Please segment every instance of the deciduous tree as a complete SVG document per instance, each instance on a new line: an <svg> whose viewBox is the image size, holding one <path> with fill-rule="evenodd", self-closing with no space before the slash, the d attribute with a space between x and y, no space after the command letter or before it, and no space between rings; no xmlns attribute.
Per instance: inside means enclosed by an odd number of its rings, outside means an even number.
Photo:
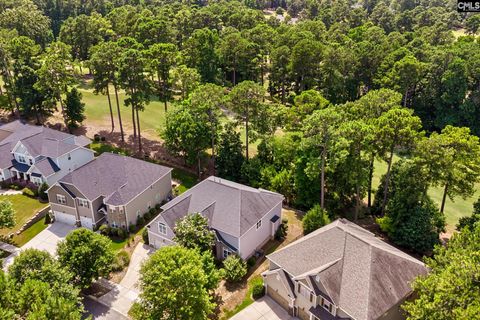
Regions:
<svg viewBox="0 0 480 320"><path fill-rule="evenodd" d="M111 246L112 242L104 236L84 228L80 228L75 230L68 234L66 238L58 244L57 249L58 260L62 266L71 271L74 275L74 283L83 288L89 287L93 281L100 277L108 275L112 267L115 257L113 250Z"/></svg>
<svg viewBox="0 0 480 320"><path fill-rule="evenodd" d="M132 311L133 319L181 319L206 320L213 311L214 305L208 291L208 280L202 264L202 258L196 250L189 249L178 246L166 246L155 252L141 267L139 284L141 291L139 300L134 305Z"/></svg>

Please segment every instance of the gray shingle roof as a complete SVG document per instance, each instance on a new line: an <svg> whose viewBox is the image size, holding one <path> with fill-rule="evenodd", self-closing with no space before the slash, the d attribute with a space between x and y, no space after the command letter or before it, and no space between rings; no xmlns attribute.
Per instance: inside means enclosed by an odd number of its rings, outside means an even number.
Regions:
<svg viewBox="0 0 480 320"><path fill-rule="evenodd" d="M283 201L283 196L277 193L261 189L257 189L216 177L212 176L201 182L180 196L174 199L162 207L163 210L162 215L172 229L175 225L177 220L183 217L189 213L199 212L204 213L208 213L211 226L215 229L237 237L242 235L253 226L267 213L277 205Z"/></svg>
<svg viewBox="0 0 480 320"><path fill-rule="evenodd" d="M61 170L51 158L48 157L36 162L34 166L38 169L43 176L47 177Z"/></svg>
<svg viewBox="0 0 480 320"><path fill-rule="evenodd" d="M29 154L34 157L44 156L45 157L56 158L79 147L84 147L90 144L90 140L84 136L76 136L41 126L35 126L27 124L18 120L6 124L0 125L0 168L7 168L12 166L13 155L10 153L15 146L20 141L26 147Z"/></svg>
<svg viewBox="0 0 480 320"><path fill-rule="evenodd" d="M155 182L173 169L133 158L111 153L103 153L98 157L59 180L60 184L72 185L89 200L93 200L104 195L106 204L115 205L123 205L129 202Z"/></svg>
<svg viewBox="0 0 480 320"><path fill-rule="evenodd" d="M345 219L340 219L318 230L271 254L267 258L297 279L311 276L318 277L318 288L325 290L325 294L331 298L335 304L355 319L360 320L377 319L412 291L410 285L416 276L428 272L423 263L377 238L370 232Z"/></svg>

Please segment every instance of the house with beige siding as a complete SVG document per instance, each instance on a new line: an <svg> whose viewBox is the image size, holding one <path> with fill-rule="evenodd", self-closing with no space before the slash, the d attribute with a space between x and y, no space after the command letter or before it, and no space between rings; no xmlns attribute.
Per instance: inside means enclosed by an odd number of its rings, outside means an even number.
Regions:
<svg viewBox="0 0 480 320"><path fill-rule="evenodd" d="M411 283L417 276L427 274L427 269L422 262L386 243L370 232L345 219L339 219L267 256L270 269L262 274L267 294L287 310L292 315L304 320L344 319L363 320L390 320L405 319L400 306L412 293Z"/></svg>
<svg viewBox="0 0 480 320"><path fill-rule="evenodd" d="M215 233L216 237L215 251L217 259L223 259L232 254L236 254L244 259L248 259L269 240L273 237L281 222L282 204L284 197L277 193L262 189L257 189L216 177L211 176L166 204L162 208L162 212L147 226L150 246L158 248L168 245L174 245L174 232L177 221L192 213L199 213L208 218L209 226Z"/></svg>
<svg viewBox="0 0 480 320"><path fill-rule="evenodd" d="M128 229L130 225L135 225L138 218L144 215L148 210L165 201L171 196L171 168L125 156L109 153L103 153L98 157L62 178L49 188L48 193L50 205L56 221L92 229L104 223L114 227Z"/></svg>
<svg viewBox="0 0 480 320"><path fill-rule="evenodd" d="M76 136L42 126L35 126L27 124L18 120L6 124L0 125L0 181L30 183L38 186L43 183L51 185L67 174L87 163L94 158L94 152L87 147L91 141L84 136Z"/></svg>

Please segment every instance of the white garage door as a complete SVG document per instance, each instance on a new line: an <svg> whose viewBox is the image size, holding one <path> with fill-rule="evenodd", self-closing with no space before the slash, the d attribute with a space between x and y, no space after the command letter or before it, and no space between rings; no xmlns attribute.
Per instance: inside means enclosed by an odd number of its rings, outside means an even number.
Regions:
<svg viewBox="0 0 480 320"><path fill-rule="evenodd" d="M93 229L93 225L92 220L91 218L84 217L80 217L81 225L82 227L90 229Z"/></svg>
<svg viewBox="0 0 480 320"><path fill-rule="evenodd" d="M55 217L55 221L56 221L71 225L75 225L76 221L76 217L73 215L67 214L60 212L54 212Z"/></svg>

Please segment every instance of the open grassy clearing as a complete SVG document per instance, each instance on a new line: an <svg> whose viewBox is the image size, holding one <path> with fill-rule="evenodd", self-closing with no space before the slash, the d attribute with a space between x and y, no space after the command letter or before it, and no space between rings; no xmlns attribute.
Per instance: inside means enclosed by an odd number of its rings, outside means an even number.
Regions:
<svg viewBox="0 0 480 320"><path fill-rule="evenodd" d="M458 196L453 203L447 196L444 213L445 213L447 228L447 232L452 232L455 230L455 226L458 222L459 218L471 215L473 208L473 204L480 196L480 184L477 184L475 193L473 197L464 199ZM381 176L386 173L387 167L386 162L376 160L375 165L375 170L373 180L373 188L376 189L379 185ZM443 193L443 186L435 187L429 189L428 193L438 206L440 209ZM400 158L396 155L393 160L397 162Z"/></svg>
<svg viewBox="0 0 480 320"><path fill-rule="evenodd" d="M46 206L46 204L42 203L35 199L26 196L21 194L17 194L15 195L0 195L0 201L7 200L11 202L16 213L16 225L11 229L0 229L0 235L6 235L17 231L38 211Z"/></svg>

